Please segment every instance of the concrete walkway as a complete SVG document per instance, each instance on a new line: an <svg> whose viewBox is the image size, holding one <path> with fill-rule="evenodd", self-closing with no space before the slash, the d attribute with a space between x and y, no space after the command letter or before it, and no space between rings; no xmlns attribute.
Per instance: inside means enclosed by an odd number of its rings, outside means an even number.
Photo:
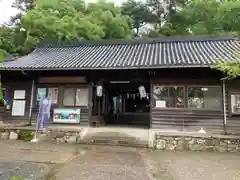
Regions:
<svg viewBox="0 0 240 180"><path fill-rule="evenodd" d="M1 152L0 155L0 180L8 180L14 177L21 177L25 180L92 180L182 180L240 180L240 154L199 152L172 152L150 151L149 149L120 147L112 146L95 146L60 144L33 144L28 142L14 141L0 141Z"/></svg>

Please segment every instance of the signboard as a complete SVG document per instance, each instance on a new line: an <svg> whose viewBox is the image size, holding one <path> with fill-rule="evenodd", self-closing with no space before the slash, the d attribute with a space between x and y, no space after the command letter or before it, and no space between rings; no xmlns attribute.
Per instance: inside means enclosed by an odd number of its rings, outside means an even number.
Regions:
<svg viewBox="0 0 240 180"><path fill-rule="evenodd" d="M58 98L58 88L48 88L48 96L51 97L52 101L53 104L57 104Z"/></svg>
<svg viewBox="0 0 240 180"><path fill-rule="evenodd" d="M68 108L56 108L54 109L53 118L53 122L62 123L80 123L80 109Z"/></svg>
<svg viewBox="0 0 240 180"><path fill-rule="evenodd" d="M47 89L45 88L38 88L37 90L37 94L36 101L39 102L45 98L47 94L45 93L47 93Z"/></svg>
<svg viewBox="0 0 240 180"><path fill-rule="evenodd" d="M15 100L13 101L12 110L12 116L24 116L25 114L25 109L26 101L24 100Z"/></svg>
<svg viewBox="0 0 240 180"><path fill-rule="evenodd" d="M161 100L157 100L156 103L156 107L161 108L166 108L166 101Z"/></svg>
<svg viewBox="0 0 240 180"><path fill-rule="evenodd" d="M14 93L14 99L25 99L25 90L15 90Z"/></svg>

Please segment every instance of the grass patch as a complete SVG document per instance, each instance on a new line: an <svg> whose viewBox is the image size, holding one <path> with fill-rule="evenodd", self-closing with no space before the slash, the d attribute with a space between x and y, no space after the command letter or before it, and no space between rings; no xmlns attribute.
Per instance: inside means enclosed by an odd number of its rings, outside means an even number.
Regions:
<svg viewBox="0 0 240 180"><path fill-rule="evenodd" d="M26 131L20 131L18 134L18 138L19 140L28 141L32 140L34 138L34 134L33 136L32 132Z"/></svg>

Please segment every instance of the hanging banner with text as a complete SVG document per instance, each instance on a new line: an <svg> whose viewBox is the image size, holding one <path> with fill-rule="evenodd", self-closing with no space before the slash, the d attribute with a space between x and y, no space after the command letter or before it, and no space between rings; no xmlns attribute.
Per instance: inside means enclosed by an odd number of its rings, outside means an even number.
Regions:
<svg viewBox="0 0 240 180"><path fill-rule="evenodd" d="M53 118L53 122L58 123L80 123L80 109L68 108L56 108L54 109Z"/></svg>

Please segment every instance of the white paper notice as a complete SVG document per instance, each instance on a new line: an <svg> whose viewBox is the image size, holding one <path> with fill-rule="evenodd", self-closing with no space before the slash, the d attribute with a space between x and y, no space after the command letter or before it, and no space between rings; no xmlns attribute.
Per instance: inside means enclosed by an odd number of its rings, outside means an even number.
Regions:
<svg viewBox="0 0 240 180"><path fill-rule="evenodd" d="M58 98L58 88L49 88L48 91L48 96L51 97L52 101L53 104L57 104Z"/></svg>
<svg viewBox="0 0 240 180"><path fill-rule="evenodd" d="M15 100L13 101L12 112L12 116L24 116L25 114L25 107L26 101L24 100Z"/></svg>
<svg viewBox="0 0 240 180"><path fill-rule="evenodd" d="M25 99L25 90L15 90L14 93L14 99Z"/></svg>
<svg viewBox="0 0 240 180"><path fill-rule="evenodd" d="M166 106L166 101L158 100L156 102L156 107L163 108L167 107Z"/></svg>

